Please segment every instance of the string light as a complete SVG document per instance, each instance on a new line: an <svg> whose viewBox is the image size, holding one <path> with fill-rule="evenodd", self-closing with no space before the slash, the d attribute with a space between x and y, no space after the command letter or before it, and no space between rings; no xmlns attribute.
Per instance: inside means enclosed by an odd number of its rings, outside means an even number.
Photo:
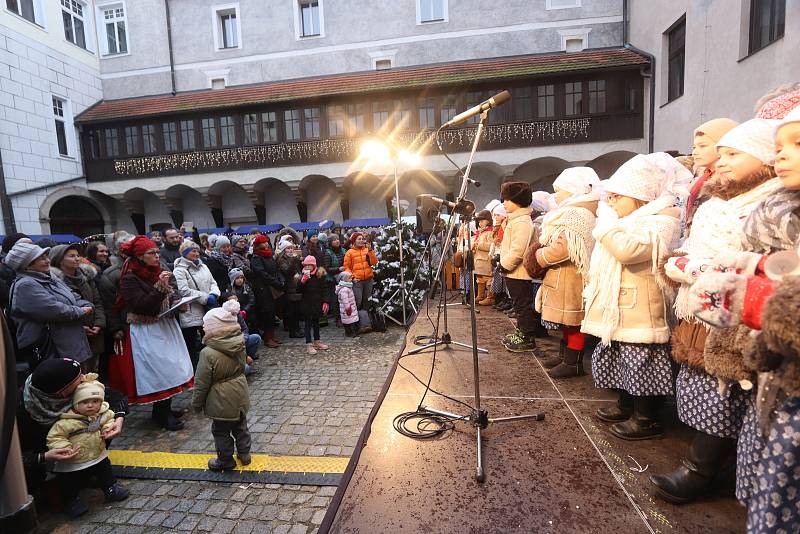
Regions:
<svg viewBox="0 0 800 534"><path fill-rule="evenodd" d="M233 148L177 154L170 154L133 158L113 161L115 173L120 176L135 176L170 172L195 171L296 163L322 159L337 160L356 158L362 141L356 138L338 139L329 139ZM488 145L518 141L531 142L572 142L588 138L590 118L578 118L549 121L540 121L487 126L485 130L483 142ZM440 131L443 145L455 150L469 148L477 128L460 128ZM421 135L416 132L402 132L397 134L398 144L422 146L425 150L432 143L434 131L426 131Z"/></svg>

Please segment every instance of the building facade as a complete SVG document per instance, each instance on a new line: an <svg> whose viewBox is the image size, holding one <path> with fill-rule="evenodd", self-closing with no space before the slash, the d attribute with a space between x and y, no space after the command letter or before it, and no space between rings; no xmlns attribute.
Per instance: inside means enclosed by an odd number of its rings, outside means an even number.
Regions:
<svg viewBox="0 0 800 534"><path fill-rule="evenodd" d="M623 47L623 0L542 0L508 3L488 11L476 0L408 0L393 2L302 0L217 2L206 0L119 0L84 4L96 36L93 41L103 100L88 108L73 109L84 181L45 191L36 212L43 234L51 230L54 205L88 206L94 222L87 226L145 231L192 221L198 228L387 216L393 168L359 159L359 145L377 135L421 153L418 162L398 161L401 197L414 205L417 193L454 194L458 171L438 152L431 134L450 117L501 90L511 90L513 100L493 112L472 173L483 185L469 194L479 204L497 196L502 181L519 178L547 190L556 174L570 165L590 163L606 176L629 156L646 150L645 56ZM443 132L441 144L463 168L475 126L474 122Z"/></svg>
<svg viewBox="0 0 800 534"><path fill-rule="evenodd" d="M675 150L686 154L691 151L693 129L704 122L717 117L729 117L740 122L753 117L755 103L766 93L779 86L800 81L800 2L789 0L678 0L670 1L628 0L629 43L655 56L654 127L654 150Z"/></svg>

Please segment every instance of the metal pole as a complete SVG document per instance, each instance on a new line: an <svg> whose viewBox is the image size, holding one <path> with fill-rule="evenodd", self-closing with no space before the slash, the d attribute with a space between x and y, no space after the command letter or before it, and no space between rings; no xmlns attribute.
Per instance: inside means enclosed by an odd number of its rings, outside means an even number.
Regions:
<svg viewBox="0 0 800 534"><path fill-rule="evenodd" d="M400 277L403 326L407 326L406 297L406 293L404 271L403 242L402 233L403 233L400 208L400 203L397 166L397 158L393 158L394 176L395 198L397 217L397 229L399 248Z"/></svg>

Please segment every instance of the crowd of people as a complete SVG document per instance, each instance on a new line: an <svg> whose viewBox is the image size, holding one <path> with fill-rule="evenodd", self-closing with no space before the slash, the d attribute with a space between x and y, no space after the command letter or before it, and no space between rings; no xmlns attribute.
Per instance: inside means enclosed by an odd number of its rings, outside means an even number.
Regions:
<svg viewBox="0 0 800 534"><path fill-rule="evenodd" d="M13 339L20 387L17 419L27 481L30 493L49 500L45 506L78 517L88 510L78 496L79 488L99 484L108 501L124 500L129 492L113 478L106 445L121 432L130 404L152 405L152 420L167 432L184 428L183 411L172 409L173 396L192 389L192 407L209 418L218 456L209 462L209 470L231 469L250 460L250 439L246 416L250 406L246 375L251 374L261 346L275 350L283 337L304 339L309 356L330 348L321 339L321 326L340 327L352 338L371 331L367 319L377 257L370 244L374 236L352 231L345 242L339 234L309 230L305 238L288 227L271 239L258 231L246 236L206 235L173 228L147 236L119 231L100 240L72 244L34 243L26 234L11 234L3 240L0 267L0 302ZM55 485L45 483L49 473L55 474Z"/></svg>
<svg viewBox="0 0 800 534"><path fill-rule="evenodd" d="M477 305L494 305L516 319L517 330L502 340L511 352L533 352L554 380L584 375L584 354L590 353L594 385L618 392L618 402L595 413L614 436L626 440L646 440L662 436L661 414L673 404L663 401L674 396L679 419L694 431L689 450L674 471L649 477L656 495L675 504L697 501L728 482L747 509L747 532L797 532L800 527L800 314L800 116L800 83L777 90L758 103L755 117L740 124L726 117L706 121L694 130L692 155L679 157L658 153L633 156L604 181L589 167L568 168L553 181L554 193L536 192L525 182L506 182L501 188L501 201L494 201L460 229L457 258L473 248ZM558 355L547 356L536 349L536 338L558 330L562 338Z"/></svg>

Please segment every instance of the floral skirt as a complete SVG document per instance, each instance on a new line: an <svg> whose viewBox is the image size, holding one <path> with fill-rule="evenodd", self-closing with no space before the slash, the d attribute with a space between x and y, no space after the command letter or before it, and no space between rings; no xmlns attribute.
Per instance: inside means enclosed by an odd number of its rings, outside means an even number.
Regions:
<svg viewBox="0 0 800 534"><path fill-rule="evenodd" d="M659 344L639 344L613 341L607 346L598 343L592 355L592 370L596 388L619 388L635 396L672 395L674 382L670 347L669 343Z"/></svg>
<svg viewBox="0 0 800 534"><path fill-rule="evenodd" d="M719 392L717 379L702 370L682 364L676 380L676 392L677 408L679 419L690 427L710 435L723 438L737 438L746 412L750 393L742 390L737 383L731 384L724 395Z"/></svg>

